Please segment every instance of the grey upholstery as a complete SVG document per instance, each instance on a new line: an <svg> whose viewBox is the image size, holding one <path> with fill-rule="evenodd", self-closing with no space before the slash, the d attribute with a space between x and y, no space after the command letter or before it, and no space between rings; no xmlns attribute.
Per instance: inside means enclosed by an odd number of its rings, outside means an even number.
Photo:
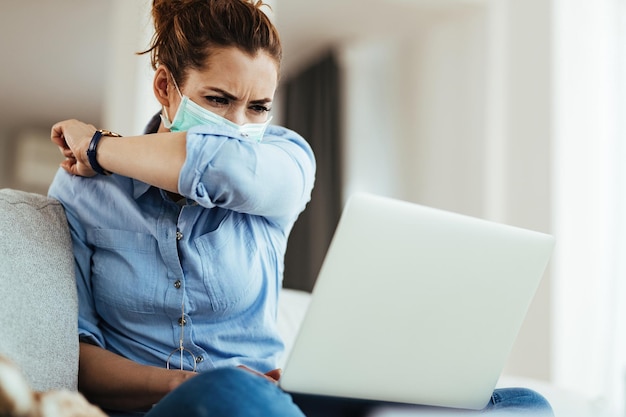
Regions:
<svg viewBox="0 0 626 417"><path fill-rule="evenodd" d="M0 189L0 353L8 357L20 366L35 390L76 389L78 364L77 314L77 302L74 269L69 231L63 209L59 203L44 196L10 189Z"/></svg>

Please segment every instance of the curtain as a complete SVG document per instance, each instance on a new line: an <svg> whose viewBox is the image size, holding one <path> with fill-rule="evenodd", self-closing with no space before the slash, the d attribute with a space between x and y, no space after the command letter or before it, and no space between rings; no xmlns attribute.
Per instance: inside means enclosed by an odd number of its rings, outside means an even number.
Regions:
<svg viewBox="0 0 626 417"><path fill-rule="evenodd" d="M310 144L316 157L317 167L315 185L310 202L295 224L289 239L285 262L284 287L289 288L311 291L331 240L341 212L341 185L340 90L339 68L334 53L331 52L314 64L284 82L284 125L302 135Z"/></svg>

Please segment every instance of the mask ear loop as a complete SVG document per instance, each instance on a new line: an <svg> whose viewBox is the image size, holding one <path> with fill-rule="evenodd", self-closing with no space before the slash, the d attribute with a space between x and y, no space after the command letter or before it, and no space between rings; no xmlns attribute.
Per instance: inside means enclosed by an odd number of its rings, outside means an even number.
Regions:
<svg viewBox="0 0 626 417"><path fill-rule="evenodd" d="M183 97L183 96L179 88L175 79L169 70L168 71L169 77L170 77L176 90L178 93L182 101ZM162 111L164 114L165 119L170 123L171 119L170 118L166 108L164 107L163 106Z"/></svg>
<svg viewBox="0 0 626 417"><path fill-rule="evenodd" d="M171 73L170 72L170 76L175 87L178 93L180 98L181 98L182 100L183 96L178 86L176 81Z"/></svg>

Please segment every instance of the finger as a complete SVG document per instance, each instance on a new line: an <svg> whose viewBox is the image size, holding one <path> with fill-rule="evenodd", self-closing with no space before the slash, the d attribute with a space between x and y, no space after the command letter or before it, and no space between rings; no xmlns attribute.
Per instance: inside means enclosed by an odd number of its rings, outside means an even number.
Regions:
<svg viewBox="0 0 626 417"><path fill-rule="evenodd" d="M51 141L57 145L61 148L68 148L68 146L66 142L64 137L63 122L59 122L54 125L53 126L51 130Z"/></svg>
<svg viewBox="0 0 626 417"><path fill-rule="evenodd" d="M74 154L72 150L69 148L59 146L59 149L61 153L65 158L69 158L76 159Z"/></svg>
<svg viewBox="0 0 626 417"><path fill-rule="evenodd" d="M266 373L265 375L270 378L274 380L274 381L278 381L280 378L282 374L282 369L275 369Z"/></svg>
<svg viewBox="0 0 626 417"><path fill-rule="evenodd" d="M63 135L59 136L57 136L51 137L51 142L59 147L59 148L64 149L69 149L69 147Z"/></svg>
<svg viewBox="0 0 626 417"><path fill-rule="evenodd" d="M266 374L261 373L243 365L239 365L238 367L256 375L264 378L276 384L277 380ZM272 371L271 371L269 372L274 372Z"/></svg>
<svg viewBox="0 0 626 417"><path fill-rule="evenodd" d="M64 169L67 172L71 174L73 169L72 166L75 166L76 162L74 161L76 160L66 159L61 162L60 167Z"/></svg>
<svg viewBox="0 0 626 417"><path fill-rule="evenodd" d="M54 124L51 129L51 138L59 137L63 136L63 123L65 122L58 122Z"/></svg>

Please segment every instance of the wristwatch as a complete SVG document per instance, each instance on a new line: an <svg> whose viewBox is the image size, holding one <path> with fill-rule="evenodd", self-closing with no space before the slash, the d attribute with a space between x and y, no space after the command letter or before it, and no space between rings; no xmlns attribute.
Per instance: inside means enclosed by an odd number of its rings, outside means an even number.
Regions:
<svg viewBox="0 0 626 417"><path fill-rule="evenodd" d="M87 153L88 160L93 170L97 173L103 175L110 175L113 173L106 170L98 163L97 158L97 147L100 140L102 136L118 137L122 137L122 135L106 130L102 129L98 129L94 134L91 140L88 148Z"/></svg>

